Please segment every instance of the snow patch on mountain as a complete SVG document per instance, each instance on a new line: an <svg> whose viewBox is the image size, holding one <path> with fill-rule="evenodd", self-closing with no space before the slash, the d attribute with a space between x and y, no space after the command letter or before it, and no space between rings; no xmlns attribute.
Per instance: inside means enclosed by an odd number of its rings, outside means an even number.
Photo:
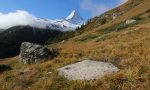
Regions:
<svg viewBox="0 0 150 90"><path fill-rule="evenodd" d="M84 21L81 16L79 16L77 12L75 10L73 11L72 12L67 18L63 19L52 20L48 19L44 19L38 18L35 16L26 11L18 10L15 12L11 12L6 14L2 13L0 13L0 28L2 29L6 29L14 26L21 25L29 25L33 27L42 28L47 28L57 30L67 31L70 30L75 30L75 28L80 27L83 23Z"/></svg>
<svg viewBox="0 0 150 90"><path fill-rule="evenodd" d="M71 14L65 19L71 23L80 25L84 23L84 21L82 17L74 10L71 12Z"/></svg>

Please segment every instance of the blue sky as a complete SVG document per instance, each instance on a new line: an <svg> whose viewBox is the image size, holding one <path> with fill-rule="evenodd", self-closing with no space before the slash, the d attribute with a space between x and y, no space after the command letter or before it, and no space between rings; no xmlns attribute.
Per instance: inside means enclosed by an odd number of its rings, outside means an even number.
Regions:
<svg viewBox="0 0 150 90"><path fill-rule="evenodd" d="M77 10L78 12L85 20L98 15L104 12L121 4L125 2L127 0L1 0L0 5L0 13L4 13L15 12L17 10L23 10L27 11L37 17L42 18L57 19L66 17L70 14L72 10Z"/></svg>

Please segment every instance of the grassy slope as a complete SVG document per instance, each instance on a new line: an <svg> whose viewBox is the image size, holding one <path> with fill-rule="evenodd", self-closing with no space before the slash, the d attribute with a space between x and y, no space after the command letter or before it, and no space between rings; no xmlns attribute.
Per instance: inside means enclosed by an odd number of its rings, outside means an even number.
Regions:
<svg viewBox="0 0 150 90"><path fill-rule="evenodd" d="M61 52L59 56L53 60L41 64L29 65L22 65L18 63L18 57L11 58L9 59L5 59L5 61L1 61L0 63L10 64L13 68L13 70L4 73L0 75L0 89L8 89L21 90L25 89L36 90L89 90L130 90L130 89L135 90L146 90L150 89L150 46L149 48L150 42L150 23L148 18L146 14L142 15L144 16L143 20L136 25L129 26L120 30L115 32L114 25L134 16L135 16L149 8L150 8L148 0L145 0L142 4L132 9L121 17L119 17L115 20L93 29L79 36L73 38L63 43L58 43L48 46L51 47L56 47L61 49ZM106 76L101 79L94 81L69 81L65 79L57 74L56 69L62 66L79 61L84 59L89 59L101 61L110 62L117 66L122 70L114 74ZM22 75L18 74L24 69L28 67L31 68L31 72ZM54 72L51 76L46 74L50 71ZM126 4L120 7L118 8L125 8ZM103 29L108 27L110 29Z"/></svg>

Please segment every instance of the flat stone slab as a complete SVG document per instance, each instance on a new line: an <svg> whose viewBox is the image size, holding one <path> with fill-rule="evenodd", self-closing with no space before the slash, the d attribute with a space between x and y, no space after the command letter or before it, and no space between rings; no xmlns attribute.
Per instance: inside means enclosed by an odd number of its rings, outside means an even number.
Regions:
<svg viewBox="0 0 150 90"><path fill-rule="evenodd" d="M64 67L58 69L59 74L64 76L66 78L70 80L89 80L98 79L103 76L107 74L111 74L111 73L119 71L119 69L112 64L110 63L101 62L97 61L85 60L74 64L68 65Z"/></svg>

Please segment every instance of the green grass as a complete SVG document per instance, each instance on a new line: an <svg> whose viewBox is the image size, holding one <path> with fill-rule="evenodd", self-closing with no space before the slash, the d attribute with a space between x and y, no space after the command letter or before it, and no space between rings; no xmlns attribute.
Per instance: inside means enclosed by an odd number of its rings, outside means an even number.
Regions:
<svg viewBox="0 0 150 90"><path fill-rule="evenodd" d="M116 35L118 34L114 33L112 34L106 34L102 35L97 38L96 37L96 42L104 41L110 39L112 39L118 36Z"/></svg>
<svg viewBox="0 0 150 90"><path fill-rule="evenodd" d="M75 41L79 41L82 42L87 41L98 37L96 36L98 35L92 34L88 35L87 35L83 37L77 38L76 37Z"/></svg>

